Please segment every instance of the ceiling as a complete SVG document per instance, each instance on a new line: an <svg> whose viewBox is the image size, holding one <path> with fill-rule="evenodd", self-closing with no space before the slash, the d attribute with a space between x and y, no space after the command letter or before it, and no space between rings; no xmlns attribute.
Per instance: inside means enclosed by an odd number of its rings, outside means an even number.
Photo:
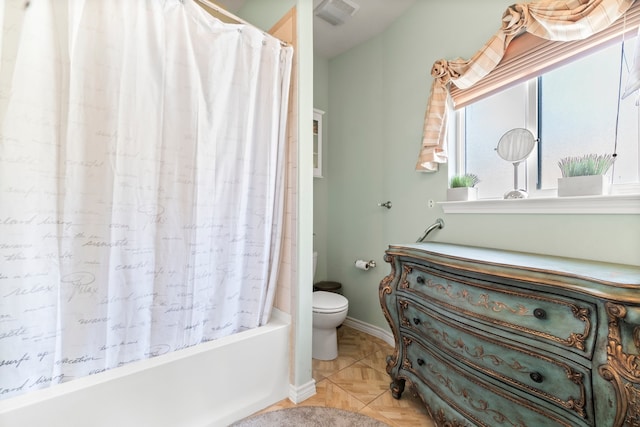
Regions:
<svg viewBox="0 0 640 427"><path fill-rule="evenodd" d="M383 31L409 7L413 4L416 0L349 0L361 6L355 15L342 25L335 26L315 16L313 21L314 29L314 45L315 53L327 58L331 58L340 54L375 36ZM243 6L246 0L214 0L220 5L229 11L235 13ZM324 0L313 0L314 9Z"/></svg>

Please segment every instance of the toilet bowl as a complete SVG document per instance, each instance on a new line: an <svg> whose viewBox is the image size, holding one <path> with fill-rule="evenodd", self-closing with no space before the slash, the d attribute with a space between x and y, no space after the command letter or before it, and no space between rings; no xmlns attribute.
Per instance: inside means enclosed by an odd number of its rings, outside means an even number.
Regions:
<svg viewBox="0 0 640 427"><path fill-rule="evenodd" d="M338 354L337 337L337 327L341 325L346 318L348 310L348 300L343 296L334 292L320 291L314 291L312 301L313 310L312 323L312 358L320 360L332 360L336 358ZM317 262L317 252L313 252L313 274L315 278Z"/></svg>
<svg viewBox="0 0 640 427"><path fill-rule="evenodd" d="M337 293L322 291L313 292L312 343L312 358L320 360L333 360L338 356L337 333L337 327L341 325L346 318L348 310L348 300L343 296Z"/></svg>

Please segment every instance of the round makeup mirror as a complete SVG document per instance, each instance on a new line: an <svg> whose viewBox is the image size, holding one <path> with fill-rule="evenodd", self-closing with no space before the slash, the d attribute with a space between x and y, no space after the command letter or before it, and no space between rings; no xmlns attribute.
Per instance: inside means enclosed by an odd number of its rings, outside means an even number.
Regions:
<svg viewBox="0 0 640 427"><path fill-rule="evenodd" d="M504 196L505 199L518 199L528 197L526 190L518 188L518 167L520 163L527 159L535 147L536 140L533 135L529 130L522 128L516 128L508 131L500 138L496 150L499 156L503 159L514 164L514 189L506 192Z"/></svg>

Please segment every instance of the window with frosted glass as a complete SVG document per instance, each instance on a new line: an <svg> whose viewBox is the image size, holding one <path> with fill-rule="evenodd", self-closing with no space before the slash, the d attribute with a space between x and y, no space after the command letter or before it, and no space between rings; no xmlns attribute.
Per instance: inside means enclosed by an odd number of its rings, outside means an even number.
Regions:
<svg viewBox="0 0 640 427"><path fill-rule="evenodd" d="M609 176L613 175L613 184L620 184L638 181L638 120L637 93L620 101L620 114L617 116L621 60L621 45L617 44L543 75L540 79L539 92L540 112L539 123L541 160L541 188L556 188L560 171L557 165L558 158L593 153L599 154L614 153L616 142L616 126L617 128L617 157L613 169L609 171ZM625 42L626 59L622 63L622 92L627 81L635 40Z"/></svg>
<svg viewBox="0 0 640 427"><path fill-rule="evenodd" d="M479 198L491 198L502 197L506 191L512 189L513 174L514 169L513 165L501 159L495 150L501 136L510 129L525 127L526 85L522 84L504 91L466 107L465 116L465 132L466 148L463 152L467 172L477 174L482 182L478 187ZM524 168L519 169L520 177L519 182L523 184Z"/></svg>

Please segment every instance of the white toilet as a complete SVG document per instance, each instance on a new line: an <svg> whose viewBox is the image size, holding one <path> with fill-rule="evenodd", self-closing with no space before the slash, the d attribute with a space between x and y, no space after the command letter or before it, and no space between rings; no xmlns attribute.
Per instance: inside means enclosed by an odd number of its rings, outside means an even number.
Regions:
<svg viewBox="0 0 640 427"><path fill-rule="evenodd" d="M313 317L312 322L313 326L312 337L312 358L320 360L333 360L338 356L337 335L337 327L342 324L346 318L348 310L348 300L343 296L337 293L322 291L315 291L313 294ZM315 251L313 255L314 276L317 263L317 254Z"/></svg>

